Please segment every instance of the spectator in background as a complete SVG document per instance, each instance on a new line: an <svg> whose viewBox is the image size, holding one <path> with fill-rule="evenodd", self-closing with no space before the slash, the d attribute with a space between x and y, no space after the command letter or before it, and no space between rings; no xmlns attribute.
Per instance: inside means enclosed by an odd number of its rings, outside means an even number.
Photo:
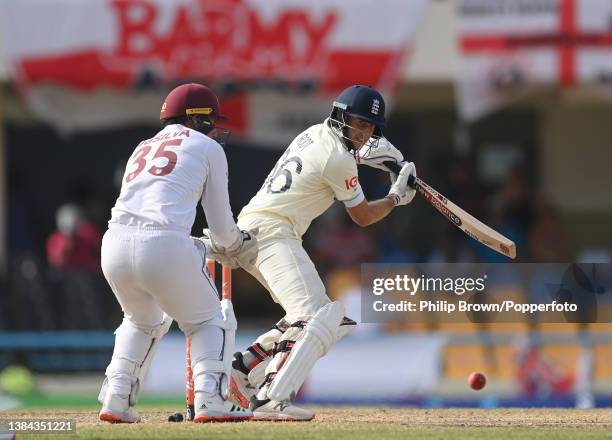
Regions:
<svg viewBox="0 0 612 440"><path fill-rule="evenodd" d="M517 381L520 393L525 397L530 398L549 398L553 396L561 397L570 393L574 385L574 378L572 374L566 371L553 359L543 353L539 332L536 326L530 325L528 334L518 339L517 344Z"/></svg>
<svg viewBox="0 0 612 440"><path fill-rule="evenodd" d="M57 230L50 235L47 240L47 258L50 265L63 270L77 270L100 271L100 260L101 232L97 226L84 217L80 208L73 204L64 204L57 210L56 217Z"/></svg>
<svg viewBox="0 0 612 440"><path fill-rule="evenodd" d="M482 215L484 208L484 199L483 188L476 180L476 174L470 161L464 158L457 157L451 160L448 164L448 168L443 193L451 200L463 209L472 214L477 216Z"/></svg>
<svg viewBox="0 0 612 440"><path fill-rule="evenodd" d="M115 317L116 313L111 310L102 292L102 278L100 261L101 233L99 227L85 217L81 208L75 204L68 203L61 206L56 213L56 230L47 238L47 259L51 270L46 277L50 290L55 294L49 296L55 310L52 314L58 328L79 329L104 329L106 317Z"/></svg>
<svg viewBox="0 0 612 440"><path fill-rule="evenodd" d="M534 213L534 205L527 179L520 165L511 170L501 189L500 198L498 201L502 216L509 224L510 226L519 230L521 235L525 235L533 223Z"/></svg>
<svg viewBox="0 0 612 440"><path fill-rule="evenodd" d="M528 253L523 250L527 248L528 237L529 231L533 223L533 200L526 177L520 165L512 169L501 186L499 193L495 194L487 205L487 213L483 213L481 218L487 225L515 242L519 252L517 256L518 261L523 261ZM470 242L469 245L478 256L478 260L494 263L509 261L506 257L494 251L475 242Z"/></svg>
<svg viewBox="0 0 612 440"><path fill-rule="evenodd" d="M533 224L528 237L529 249L532 260L536 262L563 262L568 260L569 256L568 243L567 236L563 227L556 209L549 202L543 201L538 207Z"/></svg>

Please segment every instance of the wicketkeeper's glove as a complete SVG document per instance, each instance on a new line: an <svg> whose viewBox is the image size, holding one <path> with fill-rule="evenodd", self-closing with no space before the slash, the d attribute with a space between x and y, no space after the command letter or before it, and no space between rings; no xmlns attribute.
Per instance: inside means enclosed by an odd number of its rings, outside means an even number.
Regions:
<svg viewBox="0 0 612 440"><path fill-rule="evenodd" d="M255 264L258 253L258 244L256 236L258 230L241 231L238 238L231 246L224 248L216 244L212 235L209 229L203 229L203 237L191 237L203 244L206 250L206 258L213 259L219 263L234 269L240 267L247 268Z"/></svg>

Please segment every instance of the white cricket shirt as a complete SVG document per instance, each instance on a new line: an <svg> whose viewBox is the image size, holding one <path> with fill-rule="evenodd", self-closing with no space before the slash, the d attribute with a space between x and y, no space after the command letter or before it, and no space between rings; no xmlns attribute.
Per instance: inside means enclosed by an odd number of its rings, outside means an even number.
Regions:
<svg viewBox="0 0 612 440"><path fill-rule="evenodd" d="M140 142L128 161L122 182L121 192L112 211L109 225L115 223L142 228L155 228L182 231L189 235L195 219L197 202L201 202L208 224L218 244L225 247L235 243L239 233L234 221L229 202L228 187L228 171L227 160L223 149L217 142L203 134L179 124L166 126L155 137Z"/></svg>
<svg viewBox="0 0 612 440"><path fill-rule="evenodd" d="M267 218L291 224L294 237L301 237L306 231L313 220L327 210L336 198L348 207L352 207L362 202L365 198L358 180L356 160L328 125L327 120L320 124L314 125L303 132L294 139L271 172L258 192L243 209L239 215L241 225L257 225ZM273 236L275 231L267 231L266 235Z"/></svg>

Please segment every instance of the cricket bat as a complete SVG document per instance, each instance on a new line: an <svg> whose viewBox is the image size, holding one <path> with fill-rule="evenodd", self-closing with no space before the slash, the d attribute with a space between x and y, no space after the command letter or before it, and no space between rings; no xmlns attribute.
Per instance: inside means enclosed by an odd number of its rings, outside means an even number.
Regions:
<svg viewBox="0 0 612 440"><path fill-rule="evenodd" d="M425 199L430 204L452 223L470 237L488 247L512 259L516 258L516 247L514 242L491 228L474 217L462 209L426 183L420 179L410 175L408 184L419 192ZM384 165L397 175L400 171L401 167L398 163L391 161L385 161Z"/></svg>

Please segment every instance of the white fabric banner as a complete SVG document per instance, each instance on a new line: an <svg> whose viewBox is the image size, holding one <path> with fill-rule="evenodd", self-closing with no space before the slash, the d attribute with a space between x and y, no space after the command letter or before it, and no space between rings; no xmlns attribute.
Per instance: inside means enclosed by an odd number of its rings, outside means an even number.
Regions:
<svg viewBox="0 0 612 440"><path fill-rule="evenodd" d="M466 121L472 121L495 109L544 85L559 85L563 87L572 87L578 84L602 88L612 92L612 4L611 0L459 0L458 5L458 42L461 59L456 88L459 112Z"/></svg>
<svg viewBox="0 0 612 440"><path fill-rule="evenodd" d="M430 394L439 384L442 372L443 351L446 341L443 336L427 334L412 335L404 334L386 334L380 333L365 335L349 335L332 348L329 353L316 363L301 391L300 397L309 402L340 403L390 403L419 398ZM175 395L183 393L185 388L185 339L181 333L171 333L162 340L155 358L152 363L142 391L150 395ZM235 347L243 349L251 343L259 334L238 332Z"/></svg>
<svg viewBox="0 0 612 440"><path fill-rule="evenodd" d="M202 82L214 88L221 96L223 113L230 115L232 132L251 141L269 143L289 140L313 120L321 121L329 110L331 99L345 87L357 83L372 85L389 99L402 75L406 57L422 14L425 0L354 0L350 1L302 0L3 0L0 4L0 32L11 75L36 114L64 131L100 128L138 122L155 122L164 95L176 84L187 81Z"/></svg>

